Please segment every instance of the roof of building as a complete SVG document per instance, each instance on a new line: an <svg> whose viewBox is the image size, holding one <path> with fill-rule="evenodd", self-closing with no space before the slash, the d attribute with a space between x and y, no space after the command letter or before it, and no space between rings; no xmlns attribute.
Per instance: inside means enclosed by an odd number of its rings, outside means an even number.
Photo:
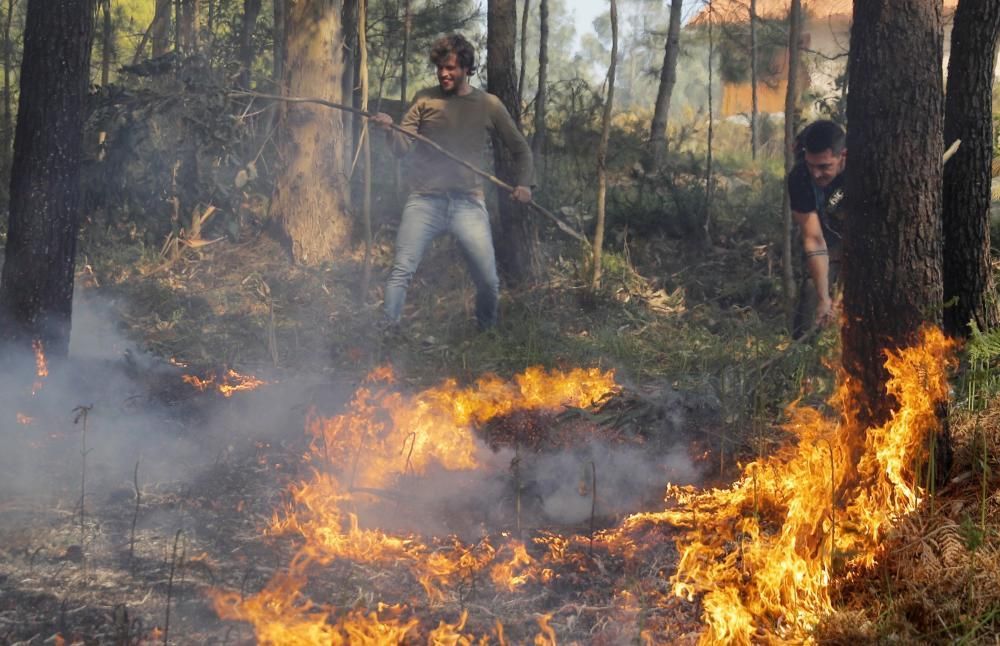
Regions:
<svg viewBox="0 0 1000 646"><path fill-rule="evenodd" d="M853 0L802 0L803 11L814 19L846 18L850 19L853 13ZM715 16L715 22L738 23L749 21L749 0L712 0L712 10ZM758 17L765 19L781 19L787 16L791 2L790 0L757 0L756 11ZM707 24L709 12L707 4L688 24L692 25ZM955 10L959 0L944 0L945 11Z"/></svg>

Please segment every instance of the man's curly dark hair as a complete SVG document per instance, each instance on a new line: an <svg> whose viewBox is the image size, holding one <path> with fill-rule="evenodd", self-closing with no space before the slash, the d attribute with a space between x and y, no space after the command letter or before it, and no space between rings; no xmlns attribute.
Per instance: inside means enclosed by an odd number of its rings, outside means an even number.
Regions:
<svg viewBox="0 0 1000 646"><path fill-rule="evenodd" d="M472 44L465 38L458 34L452 34L440 38L433 43L430 53L430 60L435 66L439 65L453 53L460 67L466 70L469 76L474 75L476 70L475 50Z"/></svg>

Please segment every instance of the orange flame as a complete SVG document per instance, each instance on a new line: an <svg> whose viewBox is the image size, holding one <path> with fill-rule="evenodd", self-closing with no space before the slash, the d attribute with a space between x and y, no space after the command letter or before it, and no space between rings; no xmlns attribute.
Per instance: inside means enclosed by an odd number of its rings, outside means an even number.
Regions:
<svg viewBox="0 0 1000 646"><path fill-rule="evenodd" d="M208 373L204 379L194 375L183 375L181 379L199 391L203 392L214 386L226 398L232 397L235 392L253 390L268 383L253 376L244 376L230 368L217 384L215 372Z"/></svg>
<svg viewBox="0 0 1000 646"><path fill-rule="evenodd" d="M35 357L36 369L36 379L33 385L32 394L33 396L42 388L44 379L49 375L46 357L45 357L43 344L41 340L36 339L32 341L32 346Z"/></svg>
<svg viewBox="0 0 1000 646"><path fill-rule="evenodd" d="M845 411L843 420L829 420L813 409L791 408L787 429L798 437L798 443L745 467L741 478L728 489L696 492L690 489L668 488L668 495L678 507L656 514L640 514L627 520L626 527L649 522L667 522L685 530L677 542L682 557L672 581L674 594L690 599L701 594L707 628L701 642L747 644L760 641L762 635L799 641L831 607L829 585L839 567L863 568L875 563L880 541L895 521L916 508L925 493L919 482L919 465L928 462L928 439L938 426L936 406L947 398L947 374L954 364L952 343L937 329L924 330L920 346L889 354L886 366L891 376L886 388L899 404L891 419L878 428L862 429L844 408L849 385L845 382L829 403ZM858 465L851 463L860 439L865 447Z"/></svg>
<svg viewBox="0 0 1000 646"><path fill-rule="evenodd" d="M309 566L346 558L355 563L378 563L402 565L419 582L431 602L446 601L451 587L486 570L496 586L510 591L530 580L545 580L552 573L542 567L560 548L557 538L537 540L549 550L540 563L530 556L521 541L503 545L503 558L486 538L469 547L455 538L429 545L416 536L398 536L363 527L354 508L372 494L387 493L400 476L425 473L431 466L456 471L477 469L482 446L472 427L516 410L558 409L563 406L587 407L617 391L612 373L594 369L563 372L532 368L508 382L494 376L483 377L470 387L460 388L454 380L411 396L394 391L392 370L379 367L358 389L347 413L328 420L311 413L306 430L313 438L307 459L316 466L311 479L291 485L292 504L272 518L270 533L295 533L305 539L289 573L277 577L259 594L240 602L238 594L214 593L217 612L224 618L251 622L261 643L337 643L354 630L374 643L398 643L420 624L417 619L382 621L378 616L353 613L330 624L332 609L313 605L302 592ZM472 636L464 634L465 614L454 624L442 622L428 636L428 643L474 643ZM554 644L554 633L545 619L539 621L542 631L536 643ZM504 644L502 627L496 628L498 638Z"/></svg>
<svg viewBox="0 0 1000 646"><path fill-rule="evenodd" d="M16 415L17 422L22 425L30 425L35 422L35 418L29 416L19 412Z"/></svg>

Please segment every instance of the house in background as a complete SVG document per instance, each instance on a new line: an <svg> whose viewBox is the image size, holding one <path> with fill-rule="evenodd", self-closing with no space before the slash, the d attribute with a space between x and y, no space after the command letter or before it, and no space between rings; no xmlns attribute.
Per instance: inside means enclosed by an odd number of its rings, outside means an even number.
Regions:
<svg viewBox="0 0 1000 646"><path fill-rule="evenodd" d="M802 0L803 14L803 31L800 44L803 49L802 66L798 76L800 96L808 94L817 100L838 95L837 79L843 75L846 68L854 0ZM749 0L713 0L711 14L720 53L720 65L722 74L720 116L750 115L752 103L749 64ZM758 18L758 108L761 113L783 113L788 75L787 24L790 0L757 0L756 7ZM947 66L952 19L959 0L944 0L945 20L945 70ZM687 24L694 27L707 25L710 14L707 5Z"/></svg>

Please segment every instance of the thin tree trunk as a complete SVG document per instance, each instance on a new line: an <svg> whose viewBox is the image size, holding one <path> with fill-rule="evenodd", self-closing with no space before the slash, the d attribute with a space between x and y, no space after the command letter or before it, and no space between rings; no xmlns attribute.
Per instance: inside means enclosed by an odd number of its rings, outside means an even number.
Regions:
<svg viewBox="0 0 1000 646"><path fill-rule="evenodd" d="M101 80L101 85L105 87L109 85L111 61L113 53L113 27L111 11L111 0L101 0L103 18L102 41Z"/></svg>
<svg viewBox="0 0 1000 646"><path fill-rule="evenodd" d="M542 264L537 222L531 214L526 212L523 206L515 204L505 195L500 195L498 201L500 235L494 237L497 254L498 269L509 284L514 286L537 282L542 274ZM518 102L515 68L517 41L516 0L488 0L487 69L488 91L498 97L505 106L516 124L520 124L520 106ZM508 183L514 183L511 155L501 143L494 142L496 176Z"/></svg>
<svg viewBox="0 0 1000 646"><path fill-rule="evenodd" d="M253 39L256 23L260 13L262 4L261 0L244 0L240 39L239 58L240 66L239 87L250 90L251 84L251 73L255 57L254 54Z"/></svg>
<svg viewBox="0 0 1000 646"><path fill-rule="evenodd" d="M607 87L605 103L602 118L602 129L597 152L597 189L596 226L593 247L593 271L591 287L595 291L600 288L602 272L602 249L605 230L606 212L607 170L606 165L609 141L611 118L613 108L618 48L618 20L616 0L610 0L610 15L612 42L610 61L607 76Z"/></svg>
<svg viewBox="0 0 1000 646"><path fill-rule="evenodd" d="M708 61L708 122L706 168L705 193L703 217L703 242L707 248L711 245L710 220L712 196L713 170L713 147L714 125L713 93L714 37L713 31L714 17L712 0L707 2L708 12L708 40L709 44Z"/></svg>
<svg viewBox="0 0 1000 646"><path fill-rule="evenodd" d="M200 10L200 0L178 0L178 35L179 49L189 54L197 53L199 45L198 40L198 17Z"/></svg>
<svg viewBox="0 0 1000 646"><path fill-rule="evenodd" d="M343 0L344 45L343 50L343 94L345 98L350 97L350 104L355 107L361 107L361 98L358 83L360 68L357 54L359 38L358 28L359 22L359 10L360 0ZM349 135L344 142L344 151L345 159L354 159L360 143L360 127L352 114L346 113L342 115L345 131Z"/></svg>
<svg viewBox="0 0 1000 646"><path fill-rule="evenodd" d="M400 100L405 110L408 103L408 60L410 53L410 42L412 27L411 0L403 0L403 34L401 60L400 95Z"/></svg>
<svg viewBox="0 0 1000 646"><path fill-rule="evenodd" d="M365 246L362 277L359 293L359 301L363 303L366 301L371 281L372 269L372 244L373 246L371 205L372 181L371 133L366 120L362 120L362 190L362 218ZM367 0L358 0L358 32L359 76L361 101L360 108L368 112L369 79L368 72L368 52L366 35L367 23Z"/></svg>
<svg viewBox="0 0 1000 646"><path fill-rule="evenodd" d="M749 11L750 37L751 89L752 103L750 123L751 137L751 152L753 161L757 159L758 149L758 80L757 41L756 24L757 20L756 9L756 0L750 0Z"/></svg>
<svg viewBox="0 0 1000 646"><path fill-rule="evenodd" d="M316 264L334 259L349 241L350 225L345 207L349 188L342 143L346 133L339 112L307 104L287 104L279 129L279 153L283 167L276 180L271 209L272 216L282 229L292 260L305 264ZM316 94L338 101L342 95L343 57L342 1L338 0L301 0L286 6L284 75L282 85L288 96Z"/></svg>
<svg viewBox="0 0 1000 646"><path fill-rule="evenodd" d="M166 54L170 48L170 33L171 13L173 0L157 0L155 7L154 17L151 30L152 50L152 57L155 58Z"/></svg>
<svg viewBox="0 0 1000 646"><path fill-rule="evenodd" d="M8 156L13 136L12 83L13 63L12 59L13 43L11 37L11 31L16 0L7 0L3 34L3 58L4 74L3 87L4 99L2 133L4 150L0 154L3 166L0 178L6 182L9 172Z"/></svg>
<svg viewBox="0 0 1000 646"><path fill-rule="evenodd" d="M847 142L850 159L846 171L846 192L851 201L843 244L843 365L854 387L848 406L866 427L885 421L896 404L884 389L888 376L884 366L886 350L909 346L918 341L918 332L924 323L940 324L942 317L942 224L943 84L941 67L943 32L942 3L923 0L865 0L854 5L849 66L851 82Z"/></svg>
<svg viewBox="0 0 1000 646"><path fill-rule="evenodd" d="M943 217L944 237L944 301L949 304L944 311L945 330L952 336L965 337L970 333L970 321L985 331L997 325L998 317L995 289L990 261L990 223L991 167L994 140L992 90L1000 29L1000 3L995 0L961 0L954 17L947 82L944 135L945 146L960 138L961 146L944 167Z"/></svg>
<svg viewBox="0 0 1000 646"><path fill-rule="evenodd" d="M274 84L278 89L278 93L284 93L283 81L284 73L284 64L286 56L286 0L273 0L273 51L273 67L272 72Z"/></svg>
<svg viewBox="0 0 1000 646"><path fill-rule="evenodd" d="M784 126L784 163L786 176L790 173L795 163L795 153L794 146L799 97L798 76L800 64L800 42L802 30L802 11L801 0L792 0L788 18L788 63L787 84L784 111L785 115ZM783 207L782 270L782 281L784 296L784 307L786 320L791 328L794 315L796 291L792 258L793 254L792 240L793 224L787 181L784 187Z"/></svg>
<svg viewBox="0 0 1000 646"><path fill-rule="evenodd" d="M662 168L667 150L667 142L666 133L673 90L676 83L676 68L679 52L680 34L683 4L682 0L672 0L667 38L664 49L664 55L654 113L651 126L650 141L654 171L658 171Z"/></svg>
<svg viewBox="0 0 1000 646"><path fill-rule="evenodd" d="M523 0L521 24L520 45L520 67L517 90L517 93L519 105L523 105L524 92L525 86L527 46L527 36L528 20L530 9L530 0Z"/></svg>
<svg viewBox="0 0 1000 646"><path fill-rule="evenodd" d="M544 160L543 156L546 133L546 118L549 24L548 0L540 0L539 7L539 42L537 90L535 100L534 123L534 131L531 144L537 173L540 178L544 176Z"/></svg>
<svg viewBox="0 0 1000 646"><path fill-rule="evenodd" d="M39 339L51 357L64 357L68 352L71 323L76 247L80 221L80 166L94 26L96 0L30 0L27 8L18 113L10 189L10 210L4 267L0 281L0 337L27 348L32 340Z"/></svg>

